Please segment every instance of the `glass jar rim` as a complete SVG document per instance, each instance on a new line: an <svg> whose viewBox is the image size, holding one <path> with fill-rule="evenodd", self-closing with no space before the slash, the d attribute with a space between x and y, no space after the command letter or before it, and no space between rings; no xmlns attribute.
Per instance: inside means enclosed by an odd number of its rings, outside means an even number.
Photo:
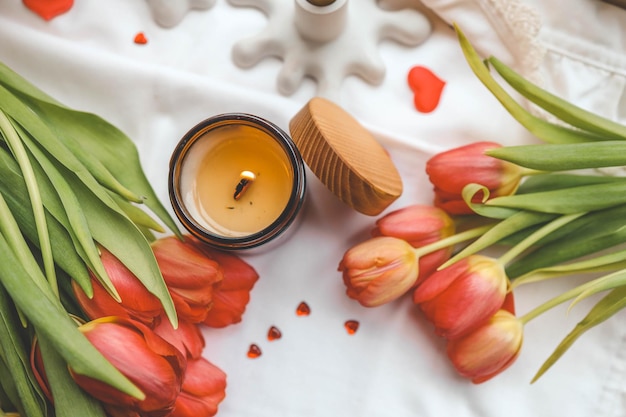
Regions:
<svg viewBox="0 0 626 417"><path fill-rule="evenodd" d="M218 249L233 250L252 249L268 243L284 233L294 221L303 205L306 188L306 178L304 162L297 147L289 135L274 123L255 115L246 113L223 113L205 119L194 126L180 139L171 156L169 165L168 186L169 198L175 214L187 231L200 240ZM181 172L185 162L185 157L192 148L195 142L203 137L208 132L234 124L244 125L262 131L277 142L286 155L293 173L293 181L291 193L284 209L275 221L257 232L244 236L233 237L220 235L209 230L201 225L191 214L187 208L181 192Z"/></svg>

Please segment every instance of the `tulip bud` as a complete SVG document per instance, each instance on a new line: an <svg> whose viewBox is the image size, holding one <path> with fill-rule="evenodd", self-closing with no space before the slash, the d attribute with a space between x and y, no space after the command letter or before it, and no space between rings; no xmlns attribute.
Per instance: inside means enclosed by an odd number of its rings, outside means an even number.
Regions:
<svg viewBox="0 0 626 417"><path fill-rule="evenodd" d="M405 240L415 248L422 247L455 234L455 225L453 219L444 211L439 208L427 205L411 205L389 213L376 221L376 226L372 232L372 236L390 236ZM419 257L419 277L416 283L418 286L421 281L432 273L451 256L453 247L451 246Z"/></svg>
<svg viewBox="0 0 626 417"><path fill-rule="evenodd" d="M392 237L375 237L353 247L346 252L340 262L338 270L342 272L344 283L347 287L346 294L366 307L374 307L395 300L404 294L415 284L418 274L418 261L413 247L405 241Z"/></svg>
<svg viewBox="0 0 626 417"><path fill-rule="evenodd" d="M472 255L432 274L417 287L413 295L413 301L420 306L426 317L434 324L436 334L451 339L459 337L473 330L502 307L507 292L508 282L504 268L497 260L481 255Z"/></svg>
<svg viewBox="0 0 626 417"><path fill-rule="evenodd" d="M226 376L224 372L204 358L199 358L188 363L181 392L176 401L174 410L170 417L208 417L213 416L217 413L219 403L225 398Z"/></svg>
<svg viewBox="0 0 626 417"><path fill-rule="evenodd" d="M464 202L461 194L464 187L470 183L476 183L488 188L491 197L509 195L513 194L517 189L522 177L522 168L515 164L486 155L485 151L502 146L493 142L476 142L471 144L459 147L437 154L427 161L426 170L435 192L435 205L452 214L468 214L473 212ZM480 196L476 196L476 201L480 201Z"/></svg>
<svg viewBox="0 0 626 417"><path fill-rule="evenodd" d="M214 289L213 296L213 306L207 315L203 323L211 327L223 327L240 322L250 299L250 293L259 276L255 269L239 257L233 254L217 251L207 246L196 240L194 243L205 255L214 260L220 265L223 275L223 281Z"/></svg>
<svg viewBox="0 0 626 417"><path fill-rule="evenodd" d="M213 292L223 279L223 273L218 263L208 257L195 247L191 239L181 240L175 237L169 236L158 240L152 243L152 248L165 282L172 297L178 316L193 323L201 323L205 318L213 304Z"/></svg>
<svg viewBox="0 0 626 417"><path fill-rule="evenodd" d="M447 354L459 374L470 379L477 384L487 381L509 367L518 357L521 349L523 338L523 323L509 312L504 310L498 310L493 316L472 332L460 338L448 341Z"/></svg>
<svg viewBox="0 0 626 417"><path fill-rule="evenodd" d="M166 315L162 315L155 320L155 324L152 328L154 332L175 347L188 359L198 359L202 354L205 344L205 339L198 325L185 320L178 320L178 326L175 330Z"/></svg>
<svg viewBox="0 0 626 417"><path fill-rule="evenodd" d="M136 321L114 317L104 317L82 325L78 328L104 357L143 392L145 398L141 401L100 381L76 373L70 368L72 376L78 385L95 398L105 403L105 408L110 406L112 414L120 415L120 408L128 411L125 415L136 413L143 417L163 417L169 415L179 394L186 365L186 359L176 348L154 333L150 328Z"/></svg>
<svg viewBox="0 0 626 417"><path fill-rule="evenodd" d="M150 293L134 274L120 261L104 247L100 248L102 263L112 283L119 295L121 302L116 301L91 273L91 280L94 296L90 299L76 282L72 280L72 287L77 301L84 313L91 319L109 316L123 317L140 321L145 324L150 325L163 310L161 302L154 294Z"/></svg>

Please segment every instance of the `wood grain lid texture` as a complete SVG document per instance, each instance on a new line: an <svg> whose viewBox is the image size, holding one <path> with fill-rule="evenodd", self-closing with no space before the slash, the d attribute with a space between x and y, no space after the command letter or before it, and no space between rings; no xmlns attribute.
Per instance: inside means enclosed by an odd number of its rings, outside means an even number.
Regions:
<svg viewBox="0 0 626 417"><path fill-rule="evenodd" d="M310 169L340 200L362 213L373 216L380 213L402 194L402 179L386 151L362 125L342 108L328 100L316 97L310 100L290 121L290 134Z"/></svg>

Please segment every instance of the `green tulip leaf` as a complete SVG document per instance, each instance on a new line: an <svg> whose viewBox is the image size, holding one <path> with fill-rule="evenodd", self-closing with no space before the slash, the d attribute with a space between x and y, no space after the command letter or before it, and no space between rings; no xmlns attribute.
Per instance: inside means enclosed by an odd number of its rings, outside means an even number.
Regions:
<svg viewBox="0 0 626 417"><path fill-rule="evenodd" d="M485 63L456 24L455 29L463 52L470 67L476 76L503 106L509 113L513 117L531 133L541 140L550 143L573 143L595 141L599 141L605 139L602 136L587 132L570 128L559 124L554 124L533 115L522 106L510 95L506 91L496 80L491 74Z"/></svg>
<svg viewBox="0 0 626 417"><path fill-rule="evenodd" d="M17 307L28 319L39 332L51 342L56 350L76 373L89 376L137 398L144 398L143 393L101 355L78 329L61 304L35 284L27 271L13 253L4 235L0 233L0 262L3 266L0 270L0 283L5 289Z"/></svg>
<svg viewBox="0 0 626 417"><path fill-rule="evenodd" d="M61 126L72 126L66 121L62 121L59 126L52 127L37 114L37 109L27 105L25 101L21 100L10 91L0 85L0 100L6 113L19 124L53 157L73 172L92 189L100 189L103 185L110 188L114 191L138 201L142 200L137 196L133 196L131 192L125 189L97 159L94 155L77 145L74 150L67 147L71 145L69 137L62 133ZM79 152L79 157L72 152Z"/></svg>
<svg viewBox="0 0 626 417"><path fill-rule="evenodd" d="M9 370L3 358L3 353L0 347L0 409L15 411L22 415L26 415L14 383L12 374Z"/></svg>
<svg viewBox="0 0 626 417"><path fill-rule="evenodd" d="M507 272L510 278L515 278L535 270L558 264L602 251L623 243L626 239L626 206L622 205L607 209L588 213L546 236L535 244L535 250L507 266Z"/></svg>
<svg viewBox="0 0 626 417"><path fill-rule="evenodd" d="M19 166L23 176L28 193L37 234L37 242L41 250L46 277L50 283L53 291L58 294L58 287L51 245L44 208L40 191L30 159L26 150L18 134L10 120L5 113L0 110L0 134L4 139Z"/></svg>
<svg viewBox="0 0 626 417"><path fill-rule="evenodd" d="M550 213L568 214L600 210L626 203L626 180L607 183L581 186L564 189L499 197L488 200L484 204L488 206L522 210L526 210Z"/></svg>
<svg viewBox="0 0 626 417"><path fill-rule="evenodd" d="M623 178L618 177L595 175L586 175L559 173L549 173L545 174L538 174L526 177L515 194L528 194L536 192L549 191L586 185L593 185L606 183L623 181Z"/></svg>
<svg viewBox="0 0 626 417"><path fill-rule="evenodd" d="M488 61L508 85L537 105L555 116L559 119L571 125L586 131L592 132L609 139L623 140L626 139L626 127L620 124L607 119L574 105L563 99L555 95L550 93L527 80L495 57L490 57Z"/></svg>
<svg viewBox="0 0 626 417"><path fill-rule="evenodd" d="M122 198L116 194L111 193L111 196L115 202L119 207L133 223L139 227L141 227L158 232L162 233L166 232L160 224L140 207Z"/></svg>
<svg viewBox="0 0 626 417"><path fill-rule="evenodd" d="M69 184L55 165L31 139L18 125L17 129L33 158L33 165L38 171L36 175L39 184L47 184L51 193L56 193L58 197L57 213L65 213L63 220L67 219L68 228L77 248L86 258L91 269L115 299L120 299L115 288L114 288L102 263L99 254L88 226L88 223L79 201ZM81 287L90 285L87 283L81 283Z"/></svg>
<svg viewBox="0 0 626 417"><path fill-rule="evenodd" d="M54 405L55 417L73 417L77 416L86 417L105 417L105 414L100 403L80 388L71 377L67 365L63 359L55 350L53 345L42 335L38 335L38 345L41 352L46 374L54 400Z"/></svg>
<svg viewBox="0 0 626 417"><path fill-rule="evenodd" d="M0 84L15 91L19 91L30 96L32 96L40 100L55 104L60 104L56 100L39 89L20 75L1 62L0 63Z"/></svg>
<svg viewBox="0 0 626 417"><path fill-rule="evenodd" d="M46 211L48 231L54 244L52 248L52 253L56 263L74 279L82 287L86 294L91 294L91 286L89 274L85 264L88 260L78 252L69 231L69 225L61 223L58 219L63 221L63 217L57 213L56 218L51 214L51 210L62 210L54 202L57 197L51 194L50 190L46 187L47 182L41 177L39 185L42 192ZM21 231L32 244L37 245L37 234L32 211L29 207L30 203L29 196L18 166L8 153L0 147L0 192L4 198ZM11 232L9 236L13 237L16 232ZM7 219L6 214L3 219Z"/></svg>
<svg viewBox="0 0 626 417"><path fill-rule="evenodd" d="M462 197L466 204L476 213L484 217L496 219L504 219L516 214L519 210L497 207L489 207L485 205L490 196L490 192L488 188L480 184L470 183L463 188ZM478 198L481 202L474 202Z"/></svg>
<svg viewBox="0 0 626 417"><path fill-rule="evenodd" d="M626 166L626 141L615 141L591 142L568 144L550 144L507 146L487 150L486 154L499 159L511 162L517 165L531 169L547 171L565 171L592 168Z"/></svg>
<svg viewBox="0 0 626 417"><path fill-rule="evenodd" d="M598 293L620 287L626 287L626 270L621 269L592 281L592 285L589 286L574 299L569 307L570 309L584 299Z"/></svg>
<svg viewBox="0 0 626 417"><path fill-rule="evenodd" d="M626 306L626 286L615 288L611 291L594 306L590 311L560 343L555 350L543 364L532 380L533 383L538 380L548 369L552 367L565 352L573 345L575 341L587 331L606 320L618 312Z"/></svg>
<svg viewBox="0 0 626 417"><path fill-rule="evenodd" d="M122 132L114 126L98 116L91 113L76 111L66 107L36 87L0 62L0 83L31 103L41 117L51 126L61 126L64 139L73 142L72 149L85 149L88 155L95 155L106 168L126 188L134 191L135 195L142 197L145 204L171 230L180 237L180 232L176 224L158 198L143 172L135 144Z"/></svg>
<svg viewBox="0 0 626 417"><path fill-rule="evenodd" d="M440 267L442 269L468 256L476 253L493 245L518 232L540 224L542 224L554 219L555 215L551 214L532 212L518 212L502 220L496 224L489 230L473 242L464 248Z"/></svg>
<svg viewBox="0 0 626 417"><path fill-rule="evenodd" d="M592 257L588 259L583 259L579 261L548 266L543 268L537 268L526 274L518 277L512 282L515 287L520 285L574 274L589 273L618 270L626 268L626 250L619 251Z"/></svg>
<svg viewBox="0 0 626 417"><path fill-rule="evenodd" d="M82 210L84 210L92 235L97 242L112 253L120 261L143 283L147 290L154 294L161 302L168 316L174 325L177 326L176 312L169 292L160 271L150 244L140 229L125 215L120 215L119 211L112 209L97 197L81 182L71 176L65 175L81 203Z"/></svg>
<svg viewBox="0 0 626 417"><path fill-rule="evenodd" d="M14 392L20 401L13 401L21 406L25 415L35 417L46 417L46 402L31 371L29 353L20 333L24 330L19 327L19 318L8 295L2 286L0 286L0 350L3 362L10 374Z"/></svg>

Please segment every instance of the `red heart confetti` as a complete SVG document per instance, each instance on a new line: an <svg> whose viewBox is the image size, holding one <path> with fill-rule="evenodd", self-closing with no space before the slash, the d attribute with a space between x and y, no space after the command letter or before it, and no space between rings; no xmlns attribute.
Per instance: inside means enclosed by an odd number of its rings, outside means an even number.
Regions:
<svg viewBox="0 0 626 417"><path fill-rule="evenodd" d="M148 41L144 33L142 32L140 32L136 34L134 39L134 43L139 44L147 44Z"/></svg>
<svg viewBox="0 0 626 417"><path fill-rule="evenodd" d="M296 310L296 314L299 316L306 316L310 315L311 310L307 303L303 301L298 306Z"/></svg>
<svg viewBox="0 0 626 417"><path fill-rule="evenodd" d="M262 352L259 346L255 344L251 344L249 347L247 354L248 358L254 359L260 357L262 354Z"/></svg>
<svg viewBox="0 0 626 417"><path fill-rule="evenodd" d="M22 0L25 6L45 20L50 20L55 17L68 11L73 7L73 0Z"/></svg>
<svg viewBox="0 0 626 417"><path fill-rule="evenodd" d="M359 327L359 322L356 320L347 320L344 324L344 326L348 334L352 335L356 333Z"/></svg>
<svg viewBox="0 0 626 417"><path fill-rule="evenodd" d="M281 332L277 327L273 326L271 326L267 334L267 339L270 341L272 341L280 339L282 337L282 333Z"/></svg>
<svg viewBox="0 0 626 417"><path fill-rule="evenodd" d="M446 82L442 80L429 69L422 66L415 66L409 72L407 78L408 84L414 94L414 106L419 112L428 113L436 109L439 103Z"/></svg>

